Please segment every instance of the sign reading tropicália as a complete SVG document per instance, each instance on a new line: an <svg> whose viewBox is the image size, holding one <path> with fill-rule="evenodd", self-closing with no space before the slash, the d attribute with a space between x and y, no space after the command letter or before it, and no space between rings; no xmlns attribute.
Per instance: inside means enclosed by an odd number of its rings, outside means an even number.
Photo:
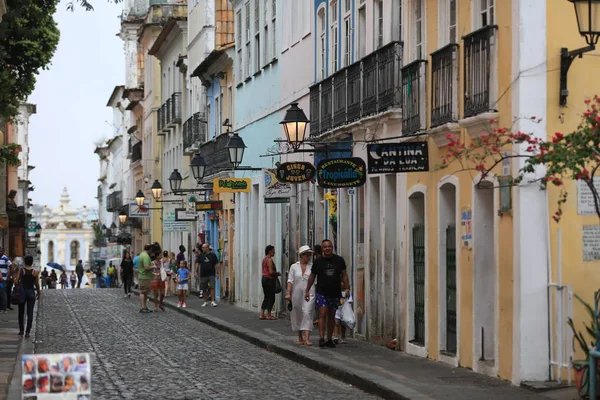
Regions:
<svg viewBox="0 0 600 400"><path fill-rule="evenodd" d="M326 188L335 188L358 187L363 185L366 181L366 167L365 162L360 158L354 156L349 158L337 158L321 160L317 166L317 177L319 186Z"/></svg>
<svg viewBox="0 0 600 400"><path fill-rule="evenodd" d="M213 191L216 193L236 193L251 192L251 178L215 178L213 181Z"/></svg>
<svg viewBox="0 0 600 400"><path fill-rule="evenodd" d="M429 171L428 142L404 142L402 143L394 143L372 144L367 145L368 165L368 174L389 173L414 172L424 172Z"/></svg>
<svg viewBox="0 0 600 400"><path fill-rule="evenodd" d="M286 183L302 183L307 182L313 179L315 175L315 167L311 163L307 162L287 162L279 165L276 172L276 177L279 182Z"/></svg>

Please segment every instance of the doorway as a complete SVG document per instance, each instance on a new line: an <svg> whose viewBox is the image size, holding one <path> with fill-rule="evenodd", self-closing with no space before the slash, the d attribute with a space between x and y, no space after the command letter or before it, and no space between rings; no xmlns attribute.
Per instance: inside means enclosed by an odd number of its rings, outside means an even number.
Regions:
<svg viewBox="0 0 600 400"><path fill-rule="evenodd" d="M457 350L457 290L456 245L456 186L452 183L445 183L439 188L438 207L439 224L438 237L439 283L439 318L440 352L444 355L455 357Z"/></svg>
<svg viewBox="0 0 600 400"><path fill-rule="evenodd" d="M473 197L473 248L474 270L474 352L476 359L490 367L495 365L496 355L496 282L497 271L496 267L495 236L494 191L492 182L482 181L475 186Z"/></svg>
<svg viewBox="0 0 600 400"><path fill-rule="evenodd" d="M425 347L426 343L426 292L425 288L426 282L426 242L425 211L425 199L424 192L418 191L409 196L409 233L410 237L409 256L410 263L408 284L409 296L409 325L408 340L410 344L421 347ZM426 353L419 355L426 356ZM410 351L410 347L406 349Z"/></svg>

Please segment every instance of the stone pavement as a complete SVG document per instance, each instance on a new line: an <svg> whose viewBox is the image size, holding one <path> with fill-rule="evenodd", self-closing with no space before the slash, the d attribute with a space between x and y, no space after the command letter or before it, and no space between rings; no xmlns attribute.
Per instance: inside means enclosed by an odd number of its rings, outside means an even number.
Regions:
<svg viewBox="0 0 600 400"><path fill-rule="evenodd" d="M18 335L18 319L17 306L12 306L14 310L0 315L0 400L9 399L16 399L20 398L20 394L14 395L14 388L20 388L21 365L20 361L23 354L33 353L33 338L25 339Z"/></svg>
<svg viewBox="0 0 600 400"><path fill-rule="evenodd" d="M188 302L188 308L176 308L176 297L170 297L165 300L167 306L197 320L229 333L344 382L351 384L365 391L385 398L429 400L438 399L477 399L546 400L550 399L563 400L571 400L576 398L575 388L570 388L541 393L535 393L529 390L513 386L504 381L478 374L464 368L455 368L435 361L414 357L363 341L348 339L348 344L338 345L336 349L320 349L316 346L308 347L295 344L297 336L291 331L288 320L260 321L257 313L222 303L217 307L200 307L202 303L197 297L191 296ZM312 334L313 343L318 344L318 330L315 329Z"/></svg>
<svg viewBox="0 0 600 400"><path fill-rule="evenodd" d="M121 289L101 289L96 290L55 290L46 292L40 307L36 333L36 353L90 352L92 365L92 396L93 400L140 399L146 400L205 399L340 399L371 399L375 397L244 341L172 310L140 315L138 297L124 298Z"/></svg>

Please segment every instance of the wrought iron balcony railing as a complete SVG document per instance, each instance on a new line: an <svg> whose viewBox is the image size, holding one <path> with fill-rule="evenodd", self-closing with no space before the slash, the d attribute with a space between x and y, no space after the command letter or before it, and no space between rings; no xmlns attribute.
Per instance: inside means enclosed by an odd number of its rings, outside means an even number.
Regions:
<svg viewBox="0 0 600 400"><path fill-rule="evenodd" d="M464 45L464 116L465 118L489 111L492 107L491 101L492 69L492 47L493 39L497 27L494 25L488 25L469 34L463 37Z"/></svg>
<svg viewBox="0 0 600 400"><path fill-rule="evenodd" d="M181 123L182 117L182 96L181 92L174 92L171 97L171 116L170 120L172 124L177 124Z"/></svg>
<svg viewBox="0 0 600 400"><path fill-rule="evenodd" d="M400 95L401 82L400 73L402 65L402 44L398 42L392 42L355 63L338 71L333 75L310 87L310 135L314 137L320 135L329 130L352 122L370 115L388 110L393 108L400 107L402 99Z"/></svg>
<svg viewBox="0 0 600 400"><path fill-rule="evenodd" d="M431 100L431 127L435 127L449 122L453 122L457 121L458 117L457 107L458 103L458 44L452 43L439 49L431 54L431 61L432 65L431 76L432 91Z"/></svg>
<svg viewBox="0 0 600 400"><path fill-rule="evenodd" d="M159 120L158 125L158 130L159 134L163 134L167 131L173 128L177 124L181 123L182 117L182 96L181 92L175 92L164 103L159 110L158 116Z"/></svg>
<svg viewBox="0 0 600 400"><path fill-rule="evenodd" d="M123 205L122 191L115 191L107 196L107 203L106 208L108 212L112 212L119 211Z"/></svg>
<svg viewBox="0 0 600 400"><path fill-rule="evenodd" d="M208 126L205 113L198 112L191 116L183 125L183 146L185 155L189 155L193 154L199 150L201 145L207 141Z"/></svg>
<svg viewBox="0 0 600 400"><path fill-rule="evenodd" d="M143 142L139 141L137 143L132 146L131 157L131 162L133 163L142 159L142 143Z"/></svg>
<svg viewBox="0 0 600 400"><path fill-rule="evenodd" d="M426 81L427 61L423 60L416 60L402 68L402 99L403 104L402 117L402 128L403 135L409 135L414 134L426 128Z"/></svg>

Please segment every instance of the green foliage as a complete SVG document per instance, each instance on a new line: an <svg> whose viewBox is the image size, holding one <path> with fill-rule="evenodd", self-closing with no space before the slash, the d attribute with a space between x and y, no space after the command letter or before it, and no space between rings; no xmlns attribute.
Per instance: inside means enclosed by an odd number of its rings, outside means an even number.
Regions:
<svg viewBox="0 0 600 400"><path fill-rule="evenodd" d="M18 113L18 105L25 101L34 89L37 75L41 69L46 69L55 51L59 41L59 31L53 17L59 0L6 0L8 10L0 24L0 88L0 116L12 121Z"/></svg>
<svg viewBox="0 0 600 400"><path fill-rule="evenodd" d="M73 1L69 1L67 4L67 10L72 11L74 11L75 5L76 3L87 11L93 11L94 9L92 3L86 0L75 0ZM119 3L123 0L109 0L107 1L115 3Z"/></svg>
<svg viewBox="0 0 600 400"><path fill-rule="evenodd" d="M584 182L593 194L596 214L600 219L600 195L593 184L593 180L600 167L600 97L594 95L593 99L585 101L587 109L583 114L582 121L574 132L566 134L556 132L550 140L543 140L528 133L512 131L506 128L495 128L492 132L473 139L469 145L453 134L446 134L449 142L446 148L447 153L442 159L442 165L437 166L438 169L446 168L453 162L459 162L463 170L474 170L480 172L482 181L507 159L518 158L524 159L524 165L515 176L511 177L508 183L512 185L530 184L538 181L544 189L548 183L560 188L557 211L553 215L554 221L559 222L563 214L562 207L566 202L568 193L564 186L565 180L575 180ZM543 177L535 179L531 177L540 166L545 170ZM530 122L538 123L542 121L534 116L529 118ZM514 152L515 147L520 147L524 152Z"/></svg>
<svg viewBox="0 0 600 400"><path fill-rule="evenodd" d="M586 333L585 337L581 331L577 331L571 318L569 318L568 323L572 330L574 335L573 339L574 343L576 340L580 348L586 355L586 360L590 359L589 358L589 354L590 348L594 347L596 343L595 326L595 320L600 324L600 320L595 314L593 307L576 294L575 296L578 301L584 306L588 314L590 320L589 323L584 323ZM589 340L589 343L586 341Z"/></svg>
<svg viewBox="0 0 600 400"><path fill-rule="evenodd" d="M15 143L10 143L0 147L0 165L3 165L5 163L11 166L16 166L20 164L20 159L19 161L18 155L21 149L20 145Z"/></svg>
<svg viewBox="0 0 600 400"><path fill-rule="evenodd" d="M337 223L338 219L337 218L337 214L331 214L329 217L329 222L332 226L337 227Z"/></svg>

